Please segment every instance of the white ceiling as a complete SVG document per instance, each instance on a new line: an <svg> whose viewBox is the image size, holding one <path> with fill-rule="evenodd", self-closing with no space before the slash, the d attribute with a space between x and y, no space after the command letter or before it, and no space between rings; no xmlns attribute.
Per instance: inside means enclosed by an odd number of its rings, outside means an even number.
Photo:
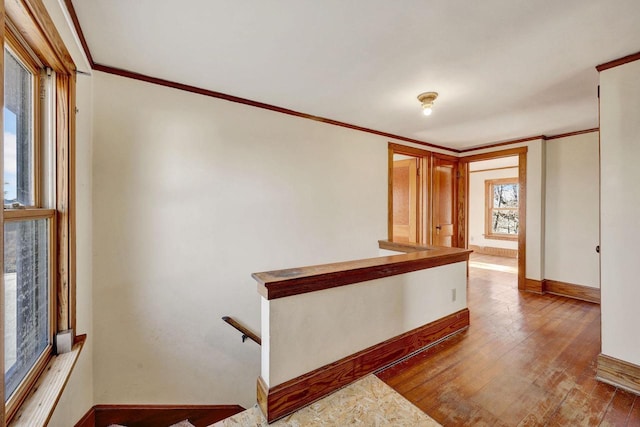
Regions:
<svg viewBox="0 0 640 427"><path fill-rule="evenodd" d="M308 0L74 0L74 6L95 63L157 77L449 147L460 148L543 134L550 135L598 127L597 76L596 65L640 51L640 0L632 0ZM436 91L440 94L431 117L423 117L416 96L423 91Z"/></svg>

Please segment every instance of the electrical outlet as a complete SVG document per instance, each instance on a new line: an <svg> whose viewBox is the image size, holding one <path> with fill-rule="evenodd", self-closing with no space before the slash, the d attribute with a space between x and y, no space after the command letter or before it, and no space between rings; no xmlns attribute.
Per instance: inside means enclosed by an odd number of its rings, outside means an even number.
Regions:
<svg viewBox="0 0 640 427"><path fill-rule="evenodd" d="M451 288L452 302L454 302L456 301L456 290L454 287L452 290Z"/></svg>

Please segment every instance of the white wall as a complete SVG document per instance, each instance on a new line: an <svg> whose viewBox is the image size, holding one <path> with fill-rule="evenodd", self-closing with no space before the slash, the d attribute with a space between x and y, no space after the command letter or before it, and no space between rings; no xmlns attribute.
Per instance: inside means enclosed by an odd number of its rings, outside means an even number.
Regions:
<svg viewBox="0 0 640 427"><path fill-rule="evenodd" d="M241 343L240 334L219 319L230 314L256 331L260 330L260 302L251 272L377 256L377 240L387 235L387 139L325 124L105 74L94 72L94 378L96 403L237 403L247 406L255 403L255 382L260 370L260 350L253 342Z"/></svg>
<svg viewBox="0 0 640 427"><path fill-rule="evenodd" d="M545 278L580 285L598 288L600 284L599 269L599 256L594 249L599 243L599 148L598 131L584 134L547 141L546 158L545 246Z"/></svg>
<svg viewBox="0 0 640 427"><path fill-rule="evenodd" d="M640 299L640 266L637 244L640 239L640 227L638 223L640 216L640 169L638 161L640 155L640 60L600 72L601 184L601 302L602 324L602 353L640 366L640 335L637 330L640 323L640 311L637 306Z"/></svg>
<svg viewBox="0 0 640 427"><path fill-rule="evenodd" d="M518 178L518 156L469 163L469 211L468 215L469 225L469 244L479 246L511 249L518 250L518 244L517 240L509 240L487 239L484 237L485 231L486 210L485 201L485 180L508 178ZM488 170L494 168L499 168L501 169ZM515 162L515 167L508 167L514 165Z"/></svg>
<svg viewBox="0 0 640 427"><path fill-rule="evenodd" d="M263 335L262 362L262 377L270 388L382 342L466 308L467 261L442 266L324 290L271 300L262 299L263 323L271 333ZM452 289L456 289L456 300L452 298Z"/></svg>
<svg viewBox="0 0 640 427"><path fill-rule="evenodd" d="M88 338L63 394L49 423L49 427L68 427L74 425L93 405L93 340L92 267L92 115L92 77L77 75L77 106L79 111L76 117L76 211L77 218L76 231L77 270L76 311L77 318L76 333L87 334ZM78 69L88 71L89 67L75 39L65 15L66 10L58 0L43 0L46 8L71 54Z"/></svg>

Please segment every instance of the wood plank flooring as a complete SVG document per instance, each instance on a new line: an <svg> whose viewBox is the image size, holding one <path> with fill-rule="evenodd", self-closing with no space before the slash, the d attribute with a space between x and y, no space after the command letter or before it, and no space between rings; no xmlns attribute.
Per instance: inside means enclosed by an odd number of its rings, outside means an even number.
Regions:
<svg viewBox="0 0 640 427"><path fill-rule="evenodd" d="M471 325L468 330L378 374L381 379L444 426L640 426L640 397L595 380L596 358L600 351L600 305L557 296L517 292L516 259L472 254L468 292Z"/></svg>

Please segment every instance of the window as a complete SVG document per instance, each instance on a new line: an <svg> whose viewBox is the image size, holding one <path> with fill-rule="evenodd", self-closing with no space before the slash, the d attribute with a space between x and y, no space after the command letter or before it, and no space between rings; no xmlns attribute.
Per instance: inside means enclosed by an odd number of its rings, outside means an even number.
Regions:
<svg viewBox="0 0 640 427"><path fill-rule="evenodd" d="M519 220L518 216L519 186L517 178L486 180L485 183L486 190L485 194L486 214L485 237L491 239L496 239L517 240L518 236Z"/></svg>
<svg viewBox="0 0 640 427"><path fill-rule="evenodd" d="M70 166L73 161L73 137L74 118L70 113L74 97L75 67L59 41L51 42L53 31L25 19L24 7L42 11L40 0L26 0L26 2L7 2L3 62L4 66L3 149L4 208L2 218L3 241L4 319L4 385L5 419L8 424L54 354L55 333L74 327L73 241L71 237L73 220L72 177Z"/></svg>
<svg viewBox="0 0 640 427"><path fill-rule="evenodd" d="M51 231L55 230L54 211L44 206L42 200L52 199L41 194L42 185L36 185L38 180L49 181L46 176L52 173L40 162L42 148L40 144L43 125L38 119L42 117L39 93L40 71L30 58L20 58L8 43L4 50L4 208L4 245L5 321L4 354L5 368L4 387L6 408L14 408L21 399L30 378L35 376L43 367L51 353L54 328L52 315L55 311L51 298L54 288L52 238Z"/></svg>

